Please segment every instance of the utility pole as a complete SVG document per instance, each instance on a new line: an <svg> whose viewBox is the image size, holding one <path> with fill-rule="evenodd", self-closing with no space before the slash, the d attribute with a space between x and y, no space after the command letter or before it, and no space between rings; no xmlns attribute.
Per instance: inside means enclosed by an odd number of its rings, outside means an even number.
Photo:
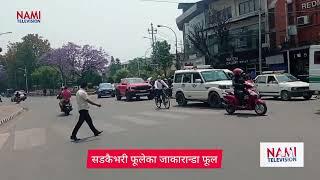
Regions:
<svg viewBox="0 0 320 180"><path fill-rule="evenodd" d="M261 13L262 9L261 4L261 0L259 0L259 47L258 45L259 51L259 66L260 74L262 74L262 54L261 50L262 46L261 42L262 44L261 29Z"/></svg>
<svg viewBox="0 0 320 180"><path fill-rule="evenodd" d="M155 34L157 34L157 29L154 29L153 24L152 22L151 24L151 29L148 29L148 33L151 34L152 38L152 43L153 53L155 52L155 48L154 50L155 46Z"/></svg>

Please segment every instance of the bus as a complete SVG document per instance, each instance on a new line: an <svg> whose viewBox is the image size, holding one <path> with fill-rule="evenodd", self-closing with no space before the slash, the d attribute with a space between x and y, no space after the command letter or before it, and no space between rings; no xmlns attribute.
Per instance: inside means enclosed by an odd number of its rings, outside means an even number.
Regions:
<svg viewBox="0 0 320 180"><path fill-rule="evenodd" d="M312 90L316 92L316 94L319 94L320 90L320 45L311 45L309 49L309 80L310 90Z"/></svg>

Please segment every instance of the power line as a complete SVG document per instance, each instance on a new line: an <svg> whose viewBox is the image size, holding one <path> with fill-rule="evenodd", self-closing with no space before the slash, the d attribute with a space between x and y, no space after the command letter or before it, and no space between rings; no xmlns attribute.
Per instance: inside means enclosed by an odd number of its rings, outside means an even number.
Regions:
<svg viewBox="0 0 320 180"><path fill-rule="evenodd" d="M151 2L164 3L172 3L176 4L183 3L181 2L173 1L159 0L141 0L139 1L146 2Z"/></svg>

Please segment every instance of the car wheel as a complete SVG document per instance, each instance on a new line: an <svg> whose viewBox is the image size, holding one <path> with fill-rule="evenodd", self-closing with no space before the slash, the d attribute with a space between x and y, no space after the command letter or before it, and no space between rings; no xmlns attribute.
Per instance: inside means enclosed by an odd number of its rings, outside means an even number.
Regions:
<svg viewBox="0 0 320 180"><path fill-rule="evenodd" d="M291 99L291 98L288 91L282 91L281 94L281 98L282 100L287 101Z"/></svg>
<svg viewBox="0 0 320 180"><path fill-rule="evenodd" d="M140 100L140 96L138 96L137 95L136 100Z"/></svg>
<svg viewBox="0 0 320 180"><path fill-rule="evenodd" d="M176 102L177 102L179 106L184 106L188 103L187 102L183 93L182 92L178 92L176 95Z"/></svg>
<svg viewBox="0 0 320 180"><path fill-rule="evenodd" d="M210 107L215 108L221 107L222 103L221 99L218 93L214 92L212 92L211 94L210 92L208 99L208 103Z"/></svg>
<svg viewBox="0 0 320 180"><path fill-rule="evenodd" d="M98 95L97 99L98 97L98 99L102 97L99 95Z"/></svg>
<svg viewBox="0 0 320 180"><path fill-rule="evenodd" d="M112 94L111 97L115 97L115 94Z"/></svg>
<svg viewBox="0 0 320 180"><path fill-rule="evenodd" d="M309 94L302 97L307 100L311 99L312 95L313 94Z"/></svg>

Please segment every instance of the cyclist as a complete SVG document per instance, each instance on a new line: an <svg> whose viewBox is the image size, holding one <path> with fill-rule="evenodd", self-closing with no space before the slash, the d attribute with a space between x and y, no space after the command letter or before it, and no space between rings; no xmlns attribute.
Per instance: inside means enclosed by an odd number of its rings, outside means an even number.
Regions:
<svg viewBox="0 0 320 180"><path fill-rule="evenodd" d="M169 88L169 86L162 80L160 74L157 79L154 83L155 95L158 100L161 96L162 98L163 100L164 98L163 89L165 88Z"/></svg>

